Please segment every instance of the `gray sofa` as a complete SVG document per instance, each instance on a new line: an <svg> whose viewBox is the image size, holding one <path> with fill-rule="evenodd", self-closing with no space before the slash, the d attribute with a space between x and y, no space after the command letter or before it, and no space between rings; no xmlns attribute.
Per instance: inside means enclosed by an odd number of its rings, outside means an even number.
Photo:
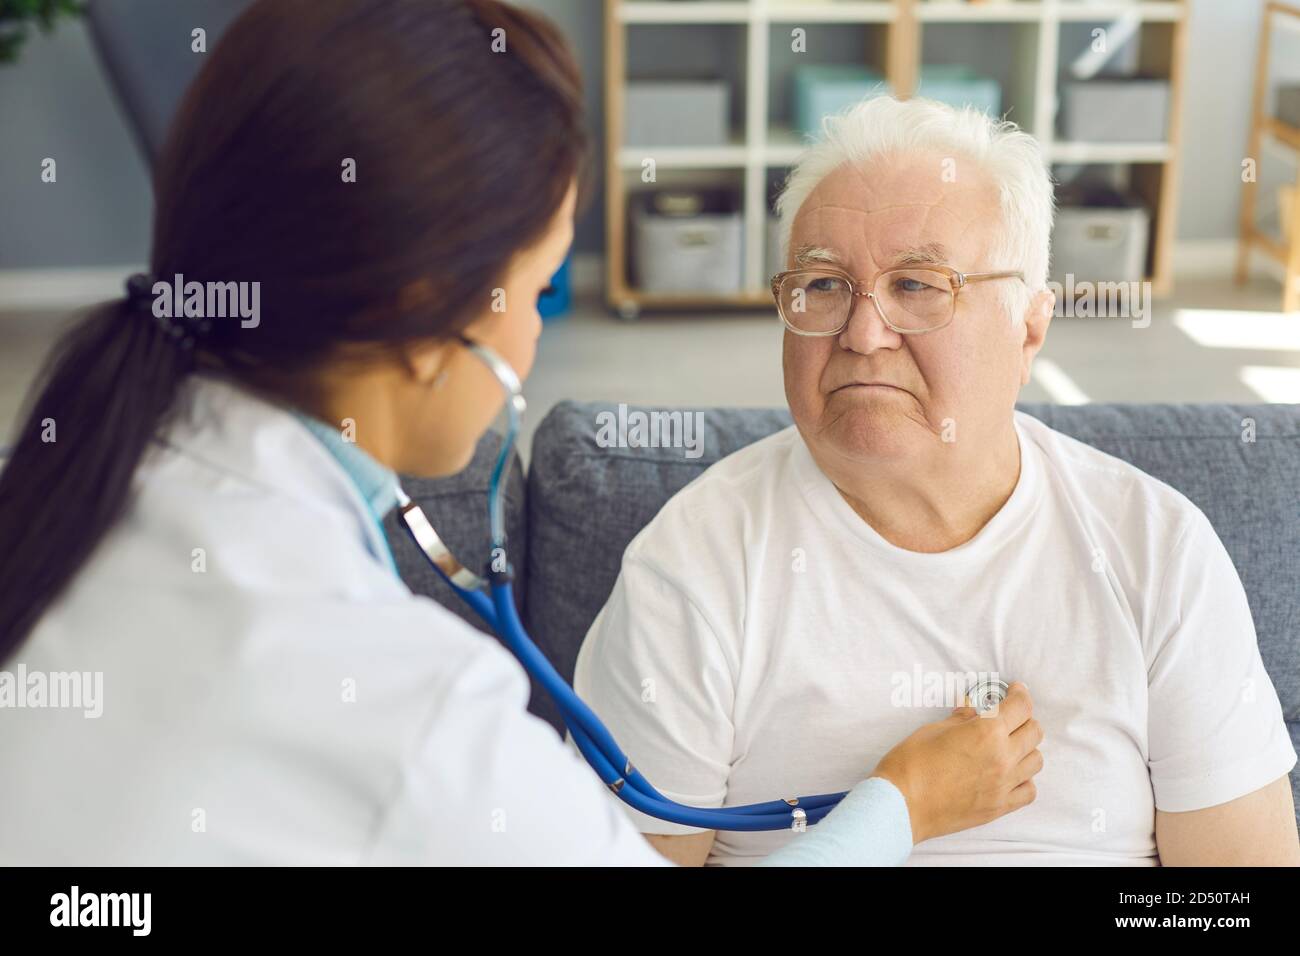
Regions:
<svg viewBox="0 0 1300 956"><path fill-rule="evenodd" d="M1025 405L1022 409L1061 431L1131 463L1183 492L1206 513L1233 559L1247 591L1264 662L1278 691L1293 742L1300 748L1300 406L1274 405ZM704 409L704 455L693 460L673 448L601 448L596 443L597 415L616 406L565 402L553 408L536 431L527 478L516 462L507 491L509 542L522 616L533 638L565 677L571 677L579 645L615 583L624 547L670 497L718 459L791 423L786 410ZM499 445L495 435L486 436L469 468L453 478L437 481L405 479L406 490L423 506L460 558L469 564L485 557L487 476ZM389 514L387 527L402 574L415 591L431 596L481 628L432 571ZM559 728L563 727L551 701L535 689L530 709ZM1292 771L1292 786L1300 806L1300 773ZM1253 423L1255 441L1243 441L1247 420Z"/></svg>

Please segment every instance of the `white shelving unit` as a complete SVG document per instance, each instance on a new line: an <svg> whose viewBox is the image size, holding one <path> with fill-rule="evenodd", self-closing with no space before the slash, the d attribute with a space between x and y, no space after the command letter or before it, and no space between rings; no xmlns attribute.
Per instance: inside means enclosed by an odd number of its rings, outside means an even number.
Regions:
<svg viewBox="0 0 1300 956"><path fill-rule="evenodd" d="M906 96L915 92L926 32L957 24L979 24L1016 30L1017 89L1011 91L1011 109L1027 109L1030 117L1014 117L1040 140L1053 164L1131 164L1133 186L1152 211L1150 276L1156 294L1166 294L1170 285L1178 153L1181 74L1185 48L1186 0L970 0L605 0L606 71L607 300L623 317L632 318L643 308L754 307L770 303L765 259L769 172L789 166L801 150L801 140L790 128L769 123L769 50L773 30L829 24L875 28L877 62L894 92ZM745 31L743 129L725 146L656 148L623 146L628 32L645 25L728 24ZM701 184L740 179L744 237L743 291L735 296L661 296L642 293L629 284L627 264L627 200L644 160L649 157L678 184L698 178ZM1140 17L1142 69L1171 80L1170 113L1166 141L1150 143L1086 143L1062 141L1055 132L1061 26L1074 23L1105 23L1128 13Z"/></svg>

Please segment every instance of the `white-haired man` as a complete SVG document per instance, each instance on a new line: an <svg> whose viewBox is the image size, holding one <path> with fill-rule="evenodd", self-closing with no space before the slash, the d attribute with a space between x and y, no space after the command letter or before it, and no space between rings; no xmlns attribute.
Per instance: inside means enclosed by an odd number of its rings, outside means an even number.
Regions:
<svg viewBox="0 0 1300 956"><path fill-rule="evenodd" d="M919 843L912 862L964 864L1296 864L1300 854L1287 773L1296 762L1277 697L1261 662L1244 590L1225 550L1204 515L1181 493L1014 410L1014 403L1046 334L1055 303L1046 283L1053 202L1050 179L1036 141L1012 125L926 101L878 97L826 122L824 138L800 158L778 203L789 270L772 279L784 322L783 371L793 426L719 462L669 502L628 547L616 587L581 648L575 683L653 784L684 803L717 807L848 788L896 742L958 701L934 693L984 675L1029 686L1044 734L1036 802L989 824ZM636 816L658 847L681 862L745 865L798 834L696 831Z"/></svg>

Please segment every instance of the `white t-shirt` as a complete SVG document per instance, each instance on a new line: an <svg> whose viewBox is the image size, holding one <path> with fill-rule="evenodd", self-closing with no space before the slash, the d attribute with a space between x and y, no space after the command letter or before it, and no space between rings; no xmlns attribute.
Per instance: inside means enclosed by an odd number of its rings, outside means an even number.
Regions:
<svg viewBox="0 0 1300 956"><path fill-rule="evenodd" d="M1153 811L1188 811L1228 802L1284 776L1296 762L1273 686L1261 662L1245 593L1230 559L1205 516L1180 493L1129 465L1017 413L1022 466L1018 485L1004 506L971 541L941 554L916 553L889 544L855 513L816 464L793 426L725 458L676 495L628 547L617 584L579 652L575 685L609 726L632 760L659 790L687 804L720 807L848 789L869 773L886 752L920 726L945 717L954 701L941 693L986 676L1027 683L1045 736L1036 803L988 824L920 843L910 861L922 864L1157 864ZM710 863L750 865L797 835L783 832L718 832ZM695 833L630 811L644 833Z"/></svg>

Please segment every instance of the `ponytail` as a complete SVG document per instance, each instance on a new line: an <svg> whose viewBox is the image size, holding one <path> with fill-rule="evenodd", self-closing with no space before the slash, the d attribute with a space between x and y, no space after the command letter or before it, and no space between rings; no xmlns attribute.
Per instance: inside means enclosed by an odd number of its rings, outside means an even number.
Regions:
<svg viewBox="0 0 1300 956"><path fill-rule="evenodd" d="M125 510L134 470L193 363L192 353L177 346L153 317L122 300L98 307L62 338L34 387L8 461L0 472L0 649L0 664L9 658L39 618L87 560L104 534Z"/></svg>

